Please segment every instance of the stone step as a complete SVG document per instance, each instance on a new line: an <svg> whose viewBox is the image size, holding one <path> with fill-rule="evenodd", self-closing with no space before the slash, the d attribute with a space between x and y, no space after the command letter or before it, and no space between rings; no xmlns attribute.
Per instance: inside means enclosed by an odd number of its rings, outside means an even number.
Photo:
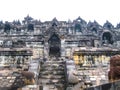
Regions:
<svg viewBox="0 0 120 90"><path fill-rule="evenodd" d="M62 86L65 82L66 81L59 79L61 80L55 79L40 79L40 82L43 84L53 84L57 83L58 84L62 84Z"/></svg>
<svg viewBox="0 0 120 90"><path fill-rule="evenodd" d="M64 79L66 77L62 76L60 76L56 75L58 76L48 75L43 75L45 76L41 76L41 78L45 78L54 79Z"/></svg>
<svg viewBox="0 0 120 90"><path fill-rule="evenodd" d="M64 73L60 73L48 72L42 73L44 72L40 73L40 77L42 75L49 75L50 74L55 75L59 75L64 76Z"/></svg>
<svg viewBox="0 0 120 90"><path fill-rule="evenodd" d="M66 83L65 80L65 70L64 72L65 63L62 61L52 60L52 59L49 61L44 62L41 66L40 74L39 83L42 85L54 85L55 86L56 84L56 87L61 87L59 86L64 87L65 83Z"/></svg>
<svg viewBox="0 0 120 90"><path fill-rule="evenodd" d="M47 64L64 64L66 62L60 61L50 61L48 62L44 62L45 66Z"/></svg>
<svg viewBox="0 0 120 90"><path fill-rule="evenodd" d="M57 70L61 71L65 71L64 70L63 68L43 68L39 71L54 71L52 70L59 71Z"/></svg>

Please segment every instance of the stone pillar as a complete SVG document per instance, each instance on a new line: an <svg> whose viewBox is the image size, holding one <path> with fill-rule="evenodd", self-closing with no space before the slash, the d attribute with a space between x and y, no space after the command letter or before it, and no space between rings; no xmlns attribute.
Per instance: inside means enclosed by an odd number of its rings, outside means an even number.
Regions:
<svg viewBox="0 0 120 90"><path fill-rule="evenodd" d="M101 64L102 62L102 55L99 56L100 62Z"/></svg>
<svg viewBox="0 0 120 90"><path fill-rule="evenodd" d="M61 39L61 57L65 57L65 39Z"/></svg>
<svg viewBox="0 0 120 90"><path fill-rule="evenodd" d="M43 58L44 54L44 47L40 47L42 48L39 48L39 58Z"/></svg>
<svg viewBox="0 0 120 90"><path fill-rule="evenodd" d="M79 59L80 61L78 62L83 63L84 62L83 59L83 57L81 53Z"/></svg>
<svg viewBox="0 0 120 90"><path fill-rule="evenodd" d="M82 59L85 65L87 64L88 60L86 55L82 55Z"/></svg>
<svg viewBox="0 0 120 90"><path fill-rule="evenodd" d="M75 64L79 64L79 57L76 53L74 56L74 58Z"/></svg>
<svg viewBox="0 0 120 90"><path fill-rule="evenodd" d="M2 63L5 62L5 56L1 56L2 60L1 64Z"/></svg>
<svg viewBox="0 0 120 90"><path fill-rule="evenodd" d="M44 58L48 58L49 56L49 47L48 42L45 42L44 47Z"/></svg>
<svg viewBox="0 0 120 90"><path fill-rule="evenodd" d="M95 65L99 64L98 63L98 59L96 54L94 57Z"/></svg>

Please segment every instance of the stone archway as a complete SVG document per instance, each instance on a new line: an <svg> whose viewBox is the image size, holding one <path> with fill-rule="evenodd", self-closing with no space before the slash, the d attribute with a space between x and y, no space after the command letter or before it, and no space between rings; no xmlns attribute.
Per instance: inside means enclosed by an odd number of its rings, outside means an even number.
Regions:
<svg viewBox="0 0 120 90"><path fill-rule="evenodd" d="M49 56L55 56L60 57L61 53L61 41L59 37L55 32L53 35L52 34L48 41L49 45Z"/></svg>
<svg viewBox="0 0 120 90"><path fill-rule="evenodd" d="M113 44L113 36L111 32L103 32L102 37L102 44Z"/></svg>

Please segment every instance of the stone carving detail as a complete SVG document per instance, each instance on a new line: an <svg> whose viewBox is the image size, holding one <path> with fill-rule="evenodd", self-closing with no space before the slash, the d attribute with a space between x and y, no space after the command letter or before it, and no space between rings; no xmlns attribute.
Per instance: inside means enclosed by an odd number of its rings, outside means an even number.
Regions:
<svg viewBox="0 0 120 90"><path fill-rule="evenodd" d="M106 22L103 26L104 29L112 30L114 27L109 21L106 21Z"/></svg>
<svg viewBox="0 0 120 90"><path fill-rule="evenodd" d="M111 57L110 62L110 70L108 74L110 81L111 79L116 80L120 79L120 55L114 55L116 56Z"/></svg>

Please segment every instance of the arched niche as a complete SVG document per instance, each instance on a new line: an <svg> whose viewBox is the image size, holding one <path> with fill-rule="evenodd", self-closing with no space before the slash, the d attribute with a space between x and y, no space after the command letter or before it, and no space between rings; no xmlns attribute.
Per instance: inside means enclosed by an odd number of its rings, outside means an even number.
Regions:
<svg viewBox="0 0 120 90"><path fill-rule="evenodd" d="M113 44L113 34L112 33L108 31L109 32L105 31L107 32L103 32L102 37L102 44Z"/></svg>
<svg viewBox="0 0 120 90"><path fill-rule="evenodd" d="M33 31L34 29L34 25L32 24L28 24L28 28L27 26L28 31Z"/></svg>
<svg viewBox="0 0 120 90"><path fill-rule="evenodd" d="M95 33L97 33L97 28L93 27L91 31Z"/></svg>
<svg viewBox="0 0 120 90"><path fill-rule="evenodd" d="M52 34L48 41L49 45L49 55L52 56L58 56L59 57L61 53L60 54L61 50L61 41L59 37L55 32L53 35Z"/></svg>
<svg viewBox="0 0 120 90"><path fill-rule="evenodd" d="M7 22L4 26L4 32L9 33L11 28L10 24L8 23Z"/></svg>
<svg viewBox="0 0 120 90"><path fill-rule="evenodd" d="M75 32L82 32L81 27L81 25L79 24L75 24Z"/></svg>

